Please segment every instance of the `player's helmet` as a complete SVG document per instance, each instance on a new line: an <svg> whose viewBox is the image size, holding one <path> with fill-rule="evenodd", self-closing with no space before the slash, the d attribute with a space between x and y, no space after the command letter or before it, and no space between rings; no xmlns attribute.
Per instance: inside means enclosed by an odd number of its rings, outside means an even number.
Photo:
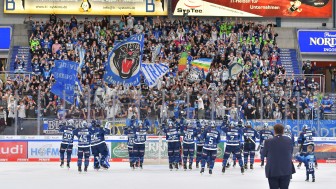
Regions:
<svg viewBox="0 0 336 189"><path fill-rule="evenodd" d="M304 124L302 128L303 131L309 130L309 126L306 124Z"/></svg>
<svg viewBox="0 0 336 189"><path fill-rule="evenodd" d="M251 121L247 121L246 124L247 127L250 128L252 127L252 122Z"/></svg>
<svg viewBox="0 0 336 189"><path fill-rule="evenodd" d="M286 125L286 129L285 127L286 131L290 131L291 130L291 126L290 125Z"/></svg>
<svg viewBox="0 0 336 189"><path fill-rule="evenodd" d="M268 123L264 123L263 126L264 129L269 129L269 127Z"/></svg>
<svg viewBox="0 0 336 189"><path fill-rule="evenodd" d="M235 122L231 121L230 123L230 127L233 128L235 127Z"/></svg>
<svg viewBox="0 0 336 189"><path fill-rule="evenodd" d="M82 121L80 125L82 129L83 128L87 128L87 124L88 125L86 121L84 121L86 120Z"/></svg>
<svg viewBox="0 0 336 189"><path fill-rule="evenodd" d="M212 129L213 127L213 130L216 126L215 121L211 121L210 125Z"/></svg>
<svg viewBox="0 0 336 189"><path fill-rule="evenodd" d="M96 127L100 127L101 125L101 121L99 120L94 121L96 122Z"/></svg>
<svg viewBox="0 0 336 189"><path fill-rule="evenodd" d="M75 123L73 119L69 119L71 120L68 120L68 125L70 126L74 126Z"/></svg>
<svg viewBox="0 0 336 189"><path fill-rule="evenodd" d="M243 120L239 120L237 125L238 125L239 128L243 128L244 126Z"/></svg>

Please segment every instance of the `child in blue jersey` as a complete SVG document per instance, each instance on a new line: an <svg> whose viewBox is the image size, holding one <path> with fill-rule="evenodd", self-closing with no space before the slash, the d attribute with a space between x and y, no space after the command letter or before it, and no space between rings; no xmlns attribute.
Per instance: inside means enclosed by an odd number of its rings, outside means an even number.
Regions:
<svg viewBox="0 0 336 189"><path fill-rule="evenodd" d="M94 157L94 170L99 170L101 166L105 169L108 169L110 165L109 165L108 161L109 157L109 153L108 148L105 142L105 135L109 134L110 132L108 129L99 127L101 126L101 125L99 121L97 121L93 120L91 124L92 124L92 127L90 127L91 137L91 150Z"/></svg>
<svg viewBox="0 0 336 189"><path fill-rule="evenodd" d="M254 160L256 145L256 141L257 137L259 140L259 135L257 131L256 130L252 128L252 125L250 121L248 121L246 126L247 127L243 129L244 145L244 168L247 169L248 156L250 156L250 169L253 169Z"/></svg>
<svg viewBox="0 0 336 189"><path fill-rule="evenodd" d="M212 174L212 171L214 167L215 160L217 156L217 146L220 142L221 138L220 137L220 133L216 128L215 122L213 120L210 124L211 127L210 128L205 130L201 137L203 138L205 142L204 143L202 157L202 164L200 174L204 173L205 165L208 159L209 159L209 174Z"/></svg>
<svg viewBox="0 0 336 189"><path fill-rule="evenodd" d="M303 130L300 134L298 138L298 143L300 146L300 155L303 156L308 153L307 152L308 146L312 146L313 147L312 151L314 152L314 144L313 137L317 136L316 135L315 132L310 129L308 125L305 124L302 129ZM302 163L303 162L299 162L298 166L296 167L300 168ZM316 166L317 168L317 165Z"/></svg>
<svg viewBox="0 0 336 189"><path fill-rule="evenodd" d="M191 170L194 157L195 145L195 138L197 135L197 130L193 127L192 123L188 120L187 119L186 128L183 128L183 135L184 133L183 142L183 165L185 171L187 168L187 161L189 155L189 164L188 168Z"/></svg>
<svg viewBox="0 0 336 189"><path fill-rule="evenodd" d="M269 123L264 123L263 129L259 132L260 139L260 143L258 149L260 149L261 161L261 167L265 166L264 165L264 158L265 158L263 153L263 149L265 140L272 138L273 138L274 135L272 131L270 131L268 124Z"/></svg>
<svg viewBox="0 0 336 189"><path fill-rule="evenodd" d="M166 128L163 124L163 130L165 134L166 132L166 139L168 146L168 151L169 169L172 170L174 166L175 167L177 171L180 158L180 134L179 129L173 122L169 121L168 124L168 128Z"/></svg>
<svg viewBox="0 0 336 189"><path fill-rule="evenodd" d="M303 162L306 168L306 181L309 182L309 175L312 175L312 182L315 182L315 172L314 168L316 165L316 158L314 154L313 149L314 147L310 145L310 146L307 147L307 153L303 155L297 154L296 159L301 162Z"/></svg>
<svg viewBox="0 0 336 189"><path fill-rule="evenodd" d="M62 122L59 129L60 134L61 132L62 134L62 141L60 147L60 158L61 162L60 167L62 167L63 169L64 163L64 155L66 150L67 156L67 168L70 168L71 157L73 146L73 137L74 139L73 130L75 129L74 126L74 120L69 120L67 126L65 122Z"/></svg>
<svg viewBox="0 0 336 189"><path fill-rule="evenodd" d="M136 163L140 162L140 167L142 170L143 166L145 150L146 134L147 136L148 127L146 127L144 126L142 121L139 121L137 127L133 129L135 133L134 144L133 149L134 147L134 155L135 161Z"/></svg>
<svg viewBox="0 0 336 189"><path fill-rule="evenodd" d="M124 135L127 135L128 139L127 142L129 158L130 166L133 170L135 167L134 149L134 140L135 136L134 127L132 126L128 126L130 127L126 127L124 131Z"/></svg>
<svg viewBox="0 0 336 189"><path fill-rule="evenodd" d="M77 157L78 155L78 161L77 163L79 172L82 172L82 165L83 155L84 157L84 172L88 172L87 171L89 164L90 151L91 135L90 129L88 129L88 125L86 121L84 121L81 123L81 127L74 130L73 133L78 139L78 152Z"/></svg>
<svg viewBox="0 0 336 189"><path fill-rule="evenodd" d="M223 128L223 132L225 133L226 137L226 146L225 151L223 156L222 173L225 173L225 169L227 164L227 162L231 154L235 154L235 155L239 162L239 164L241 168L241 172L242 174L244 173L243 162L241 154L243 144L242 143L242 139L243 133L241 129L239 128L232 122L230 125L230 127L227 127Z"/></svg>

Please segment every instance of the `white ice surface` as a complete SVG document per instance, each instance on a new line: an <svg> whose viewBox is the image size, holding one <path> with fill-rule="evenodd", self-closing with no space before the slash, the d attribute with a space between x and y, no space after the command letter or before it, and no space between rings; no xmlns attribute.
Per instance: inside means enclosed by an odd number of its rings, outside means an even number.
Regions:
<svg viewBox="0 0 336 189"><path fill-rule="evenodd" d="M76 163L72 162L70 170L59 167L59 163L39 162L21 162L17 163L3 162L0 165L0 189L59 189L63 188L70 189L84 189L88 188L101 189L109 188L114 189L175 189L181 188L188 189L221 189L225 188L236 189L268 189L267 179L265 178L264 169L260 167L258 162L253 171L249 170L242 176L238 167L228 169L224 175L221 172L221 163L216 163L213 175L209 176L207 169L205 174L201 175L196 167L191 171L185 171L181 170L175 171L169 171L168 165L144 165L144 170L130 170L128 163L112 163L109 170L94 171L91 164L88 172L80 174L77 171ZM293 177L290 187L292 189L329 189L336 188L336 164L320 164L318 170L316 170L316 183L305 182L305 168L297 169L297 173Z"/></svg>

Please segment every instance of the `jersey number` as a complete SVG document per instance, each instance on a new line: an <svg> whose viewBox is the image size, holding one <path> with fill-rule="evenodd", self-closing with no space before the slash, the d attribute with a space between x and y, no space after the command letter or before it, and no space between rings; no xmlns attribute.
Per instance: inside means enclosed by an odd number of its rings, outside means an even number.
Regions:
<svg viewBox="0 0 336 189"><path fill-rule="evenodd" d="M87 142L88 140L87 141L87 136L82 136L84 135L80 136L79 141L82 142Z"/></svg>
<svg viewBox="0 0 336 189"><path fill-rule="evenodd" d="M213 143L213 138L211 136L209 139L209 144L212 145Z"/></svg>

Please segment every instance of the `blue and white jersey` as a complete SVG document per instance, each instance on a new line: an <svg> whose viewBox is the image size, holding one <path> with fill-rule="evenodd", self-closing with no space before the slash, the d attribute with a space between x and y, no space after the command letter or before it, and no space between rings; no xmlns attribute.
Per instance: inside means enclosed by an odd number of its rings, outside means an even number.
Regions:
<svg viewBox="0 0 336 189"><path fill-rule="evenodd" d="M62 136L62 142L60 143L67 144L73 144L73 141L74 137L73 132L75 128L72 126L60 126L59 131L59 132L63 133Z"/></svg>
<svg viewBox="0 0 336 189"><path fill-rule="evenodd" d="M292 141L293 147L295 143L295 139L294 136L290 130L285 129L283 136L285 136L291 139Z"/></svg>
<svg viewBox="0 0 336 189"><path fill-rule="evenodd" d="M183 143L187 144L191 144L195 143L195 138L197 135L197 130L193 128L187 128L187 129L183 131L184 135L183 139Z"/></svg>
<svg viewBox="0 0 336 189"><path fill-rule="evenodd" d="M218 130L214 129L208 129L210 130L206 130L202 135L203 140L204 138L204 144L203 149L210 150L217 150L217 146L220 142L220 132Z"/></svg>
<svg viewBox="0 0 336 189"><path fill-rule="evenodd" d="M255 129L251 128L244 128L243 130L243 134L244 142L247 143L254 143L254 144L256 143L256 139L259 139L259 135L257 131Z"/></svg>
<svg viewBox="0 0 336 189"><path fill-rule="evenodd" d="M179 129L174 127L172 128L166 128L164 129L164 133L166 133L166 141L169 142L176 142L180 141L180 138Z"/></svg>
<svg viewBox="0 0 336 189"><path fill-rule="evenodd" d="M306 146L307 145L314 145L313 137L315 137L316 136L314 131L310 130L306 130L306 131L301 132L298 138L298 143Z"/></svg>
<svg viewBox="0 0 336 189"><path fill-rule="evenodd" d="M197 131L196 142L197 146L204 146L205 140L202 136L202 135L204 131L204 129L202 132L202 129L198 129Z"/></svg>
<svg viewBox="0 0 336 189"><path fill-rule="evenodd" d="M260 138L260 147L264 147L265 140L272 138L273 138L274 135L272 131L268 130L264 130L266 129L262 130L259 132Z"/></svg>
<svg viewBox="0 0 336 189"><path fill-rule="evenodd" d="M124 133L128 137L127 144L129 148L133 148L135 136L135 133L133 129L126 129Z"/></svg>
<svg viewBox="0 0 336 189"><path fill-rule="evenodd" d="M89 129L91 133L91 146L95 146L101 144L101 143L105 143L105 135L110 133L111 132L107 129L99 127L93 127L89 128Z"/></svg>
<svg viewBox="0 0 336 189"><path fill-rule="evenodd" d="M226 137L226 145L233 146L239 146L242 141L242 138L243 134L242 130L237 127L232 128L228 127L226 128L224 128L223 131L225 133Z"/></svg>
<svg viewBox="0 0 336 189"><path fill-rule="evenodd" d="M308 153L308 154L304 156L299 156L301 155L296 156L296 159L300 161L301 162L303 162L306 168L306 172L309 173L313 173L314 171L314 170L316 159L315 155L312 153Z"/></svg>
<svg viewBox="0 0 336 189"><path fill-rule="evenodd" d="M134 144L144 144L146 141L146 137L148 129L147 127L140 128L138 127L134 129L135 135Z"/></svg>
<svg viewBox="0 0 336 189"><path fill-rule="evenodd" d="M86 147L90 147L91 141L91 134L90 129L86 128L78 128L76 129L75 129L73 133L78 139L78 147L82 147L82 148Z"/></svg>

